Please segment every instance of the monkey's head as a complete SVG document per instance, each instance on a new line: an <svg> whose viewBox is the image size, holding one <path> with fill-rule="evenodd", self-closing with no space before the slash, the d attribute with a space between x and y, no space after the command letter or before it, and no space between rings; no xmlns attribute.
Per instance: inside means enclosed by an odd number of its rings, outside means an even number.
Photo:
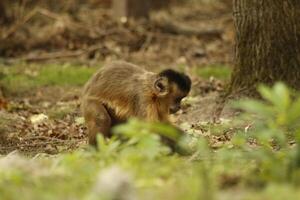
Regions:
<svg viewBox="0 0 300 200"><path fill-rule="evenodd" d="M186 74L175 71L171 69L167 69L165 70L164 70L158 74L158 78L155 80L154 87L158 97L163 99L163 103L164 101L168 105L169 111L172 114L177 112L181 107L181 100L188 95L189 92L191 88L191 80Z"/></svg>

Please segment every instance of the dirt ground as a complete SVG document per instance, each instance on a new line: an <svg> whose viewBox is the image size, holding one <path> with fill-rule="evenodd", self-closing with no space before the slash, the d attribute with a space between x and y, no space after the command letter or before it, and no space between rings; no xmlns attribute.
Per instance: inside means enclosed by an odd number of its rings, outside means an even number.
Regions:
<svg viewBox="0 0 300 200"><path fill-rule="evenodd" d="M183 68L193 79L193 90L190 97L185 101L183 109L176 116L178 124L186 122L192 125L211 120L216 104L217 97L224 89L224 81L213 79L203 79L194 73L194 68L215 64L232 65L234 32L230 9L222 4L186 4L153 13L150 21L132 21L122 22L113 18L111 11L103 8L88 10L88 15L86 8L79 10L75 18L43 8L39 8L20 23L13 24L2 30L3 36L0 42L0 48L1 62L8 67L17 62L54 63L61 63L68 62L93 66L111 60L122 59L146 66L149 70L156 71L164 67ZM79 100L81 87L64 87L53 86L40 88L17 96L6 94L1 98L0 105L1 109L0 114L0 154L6 154L15 150L28 154L44 153L55 154L62 152L71 151L86 144L86 129L82 123L79 110ZM228 117L232 113L225 111L223 117Z"/></svg>

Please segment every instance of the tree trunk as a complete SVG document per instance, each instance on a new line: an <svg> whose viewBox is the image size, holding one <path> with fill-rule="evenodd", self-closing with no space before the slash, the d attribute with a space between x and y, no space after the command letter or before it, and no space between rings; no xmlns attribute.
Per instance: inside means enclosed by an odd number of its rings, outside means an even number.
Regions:
<svg viewBox="0 0 300 200"><path fill-rule="evenodd" d="M9 20L8 16L7 15L6 10L7 6L5 6L7 2L3 0L1 1L0 2L0 24L4 24L8 22Z"/></svg>
<svg viewBox="0 0 300 200"><path fill-rule="evenodd" d="M300 0L234 0L234 17L236 29L235 64L229 87L229 94L234 96L239 95L244 95L251 96L255 94L257 84L262 83L270 85L277 81L282 81L294 88L300 89L300 12Z"/></svg>
<svg viewBox="0 0 300 200"><path fill-rule="evenodd" d="M169 6L171 2L171 0L151 0L151 4L150 6L152 10L157 10L163 8L165 8Z"/></svg>
<svg viewBox="0 0 300 200"><path fill-rule="evenodd" d="M147 18L149 17L150 5L150 0L113 0L113 13L116 18L120 18L125 17L127 18L130 17L138 19L139 18Z"/></svg>

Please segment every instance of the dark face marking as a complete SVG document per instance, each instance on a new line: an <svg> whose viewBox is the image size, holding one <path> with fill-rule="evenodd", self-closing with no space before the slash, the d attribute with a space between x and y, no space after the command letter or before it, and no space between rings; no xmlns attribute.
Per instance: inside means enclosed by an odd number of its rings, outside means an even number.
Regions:
<svg viewBox="0 0 300 200"><path fill-rule="evenodd" d="M178 110L182 109L181 108L180 104L173 104L170 108L169 110L170 114L175 114Z"/></svg>
<svg viewBox="0 0 300 200"><path fill-rule="evenodd" d="M172 114L176 113L177 111L181 109L181 102L183 98L187 96L187 93L181 91L176 84L173 84L171 97L170 102L169 112Z"/></svg>

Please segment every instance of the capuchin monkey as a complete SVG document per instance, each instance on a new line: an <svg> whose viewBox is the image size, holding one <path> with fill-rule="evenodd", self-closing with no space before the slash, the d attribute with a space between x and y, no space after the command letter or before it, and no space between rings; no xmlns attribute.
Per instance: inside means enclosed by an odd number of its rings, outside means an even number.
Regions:
<svg viewBox="0 0 300 200"><path fill-rule="evenodd" d="M121 61L117 61L106 65L97 71L86 84L83 90L81 106L83 114L88 131L89 144L97 147L96 135L100 133L107 137L111 137L111 128L116 125L125 122L130 118L133 117L150 122L158 122L169 123L169 115L177 112L180 108L180 104L182 99L187 96L191 88L191 81L189 77L182 73L169 69L164 70L159 73L150 72L133 64Z"/></svg>

